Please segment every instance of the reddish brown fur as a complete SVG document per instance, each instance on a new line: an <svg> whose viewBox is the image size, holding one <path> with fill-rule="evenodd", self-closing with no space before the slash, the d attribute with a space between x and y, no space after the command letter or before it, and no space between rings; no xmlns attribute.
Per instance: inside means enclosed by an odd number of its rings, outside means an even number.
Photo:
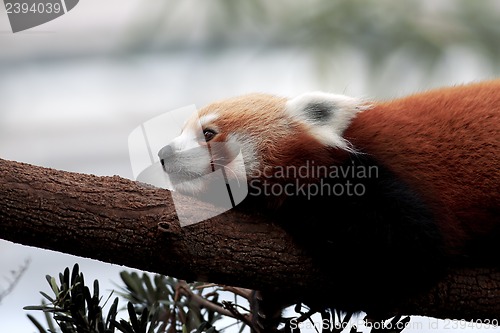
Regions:
<svg viewBox="0 0 500 333"><path fill-rule="evenodd" d="M451 252L460 252L460 247L469 239L477 239L481 236L500 229L498 225L500 200L500 80L440 89L386 102L375 103L372 108L358 114L343 135L356 149L373 157L388 168L420 194L433 211ZM269 166L301 166L308 161L314 161L316 165L332 165L347 155L337 149L326 147L310 134L306 125L291 118L285 112L286 99L267 95L256 95L239 97L213 104L202 110L201 115L221 111L221 116L214 123L221 132L213 141L225 141L230 133L242 133L253 140L260 169Z"/></svg>
<svg viewBox="0 0 500 333"><path fill-rule="evenodd" d="M298 122L290 118L285 112L286 99L264 94L255 94L234 98L210 105L200 111L200 116L216 113L220 110L223 115L214 122L220 133L213 142L225 142L228 134L241 133L256 139L255 144L262 168L269 166L302 166L308 161L315 161L316 165L333 165L337 160L339 154L332 154L332 148L326 147L310 134L304 124ZM286 181L286 179L280 179L277 181Z"/></svg>
<svg viewBox="0 0 500 333"><path fill-rule="evenodd" d="M459 248L465 240L492 232L499 221L500 190L500 80L476 84L440 89L386 102L375 104L373 108L358 115L344 135L355 147L379 160L415 189L422 194L427 203L432 207L449 245L453 248Z"/></svg>

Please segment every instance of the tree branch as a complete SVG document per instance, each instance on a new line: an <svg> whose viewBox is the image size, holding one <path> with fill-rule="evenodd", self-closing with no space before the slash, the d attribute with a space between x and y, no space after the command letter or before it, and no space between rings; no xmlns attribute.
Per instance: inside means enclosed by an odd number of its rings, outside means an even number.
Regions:
<svg viewBox="0 0 500 333"><path fill-rule="evenodd" d="M169 191L155 188L118 177L100 177L61 171L0 159L0 238L18 243L49 249L173 276L190 281L205 281L254 289L267 289L288 292L317 293L335 296L335 289L342 288L332 281L330 273L318 268L304 250L300 248L286 232L269 217L259 213L234 209L203 222L183 228L179 225ZM402 314L421 315L443 318L448 317L461 319L500 318L500 268L473 268L459 267L454 269L429 292L400 305L396 310Z"/></svg>

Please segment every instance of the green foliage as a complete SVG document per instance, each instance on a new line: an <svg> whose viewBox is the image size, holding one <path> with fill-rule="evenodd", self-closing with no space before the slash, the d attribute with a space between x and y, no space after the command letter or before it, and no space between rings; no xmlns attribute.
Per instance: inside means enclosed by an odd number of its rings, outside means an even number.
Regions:
<svg viewBox="0 0 500 333"><path fill-rule="evenodd" d="M214 323L222 317L213 310L205 309L199 304L180 294L176 290L181 282L175 279L159 275L154 276L153 283L147 273L140 277L135 273L122 272L121 276L125 285L123 297L128 300L127 308L128 320L121 319L117 321L119 298L115 297L109 308L107 315L103 315L103 308L111 297L112 292L103 304L99 291L99 284L96 279L93 284L93 293L85 284L83 273L79 272L79 267L76 263L71 272L67 267L63 273L59 273L59 280L47 274L46 279L54 296L40 292L44 299L40 306L26 306L24 310L40 310L44 312L47 323L48 329L32 316L27 315L40 333L112 333L116 332L131 333L186 332L215 332ZM182 287L191 291L196 286L183 283ZM216 301L216 296L212 296L212 300Z"/></svg>
<svg viewBox="0 0 500 333"><path fill-rule="evenodd" d="M219 294L216 292L201 296L201 292L200 283L187 284L174 278L157 274L151 279L149 275L144 273L140 276L134 272L121 271L120 276L125 286L119 294L130 302L134 304L135 308L140 311L150 308L155 309L159 320L163 322L165 326L177 327L179 331L184 327L188 333L198 328L203 324L207 329L212 328L215 322L223 317L213 309L207 308L195 301L191 295L197 294L198 296L202 297L212 304L218 304Z"/></svg>
<svg viewBox="0 0 500 333"><path fill-rule="evenodd" d="M118 304L118 298L115 299L110 308L107 317L103 318L101 299L99 295L99 285L97 279L93 285L94 290L92 294L90 290L85 284L83 273L79 273L79 268L76 263L71 273L69 268L65 268L64 273L59 273L59 285L55 277L47 275L46 279L54 296L50 296L44 292L40 292L45 299L41 306L28 306L23 309L28 310L41 310L45 313L49 329L46 331L40 323L32 316L28 315L28 317L35 325L41 333L57 331L54 324L54 320L59 327L61 332L66 333L86 332L93 333L110 333L114 332L114 325ZM45 303L48 299L49 304ZM48 316L52 313L52 317Z"/></svg>
<svg viewBox="0 0 500 333"><path fill-rule="evenodd" d="M235 297L234 302L219 301L219 287L208 286L198 283L188 284L184 281L161 275L151 276L145 273L140 275L134 272L122 271L120 276L124 285L118 293L124 299L128 301L125 309L128 319L117 319L119 308L119 298L115 296L105 316L103 310L113 293L110 294L104 302L99 292L99 284L97 280L93 282L93 292L85 284L84 275L79 271L79 267L76 263L71 272L68 267L56 278L49 275L45 276L53 296L44 292L40 292L44 299L39 306L25 306L25 310L43 310L48 328L44 327L37 319L30 315L28 317L40 333L158 333L162 332L173 333L203 333L216 333L215 323L224 317L221 312L234 318L242 319L250 325L250 323L237 309L243 309L245 314L250 311L238 304L236 290L232 289ZM280 332L300 332L301 323L310 322L310 326L315 327L317 332L342 333L355 314L326 310L321 313L321 323L314 323L311 317L315 312L298 303L294 309L298 317L283 318ZM385 326L373 326L370 333L400 333L411 318L398 316L387 322ZM243 332L248 326L235 320L238 325L237 332ZM350 333L359 332L355 326L351 328ZM233 323L220 331L235 327ZM326 323L325 327L317 327Z"/></svg>

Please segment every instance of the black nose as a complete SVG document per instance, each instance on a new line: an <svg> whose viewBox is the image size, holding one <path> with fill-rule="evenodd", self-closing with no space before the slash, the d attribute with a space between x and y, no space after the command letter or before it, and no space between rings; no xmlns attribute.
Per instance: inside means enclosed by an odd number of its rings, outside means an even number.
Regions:
<svg viewBox="0 0 500 333"><path fill-rule="evenodd" d="M161 149L160 150L158 153L159 158L162 165L163 166L165 166L165 161L169 159L173 156L174 152L171 146L170 145L166 145Z"/></svg>

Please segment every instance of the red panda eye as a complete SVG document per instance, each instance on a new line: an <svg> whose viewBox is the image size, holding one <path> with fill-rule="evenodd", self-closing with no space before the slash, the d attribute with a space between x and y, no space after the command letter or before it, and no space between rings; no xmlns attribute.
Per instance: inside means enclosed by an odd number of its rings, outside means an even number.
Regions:
<svg viewBox="0 0 500 333"><path fill-rule="evenodd" d="M214 131L210 129L204 129L203 131L204 137L206 142L208 142L213 139L216 135L217 133Z"/></svg>

